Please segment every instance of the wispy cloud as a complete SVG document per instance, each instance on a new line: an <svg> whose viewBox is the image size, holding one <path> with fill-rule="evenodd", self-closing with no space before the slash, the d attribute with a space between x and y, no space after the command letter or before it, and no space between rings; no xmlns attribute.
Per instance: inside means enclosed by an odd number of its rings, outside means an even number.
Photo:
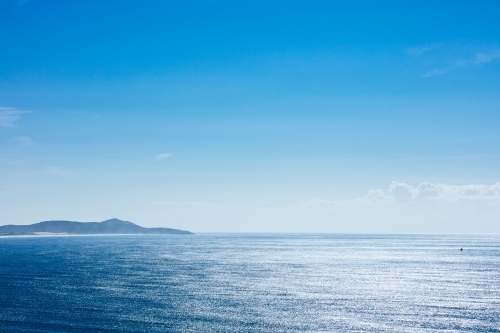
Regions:
<svg viewBox="0 0 500 333"><path fill-rule="evenodd" d="M202 202L192 201L178 202L162 201L160 202L156 202L152 203L152 205L159 206L163 206L182 207L213 207L214 205L208 203Z"/></svg>
<svg viewBox="0 0 500 333"><path fill-rule="evenodd" d="M392 204L396 203L394 198L385 194L383 190L379 189L369 190L367 194L364 197L347 200L335 200L313 199L305 201L300 204L301 206L318 207L322 206L325 207L339 207L362 206L374 206Z"/></svg>
<svg viewBox="0 0 500 333"><path fill-rule="evenodd" d="M15 126L15 122L19 119L22 114L27 113L27 111L25 111L19 110L15 108L5 107L0 107L0 127L13 127Z"/></svg>
<svg viewBox="0 0 500 333"><path fill-rule="evenodd" d="M63 175L67 176L75 174L73 172L64 168L56 166L51 166L53 167L47 167L45 170L46 173L54 175Z"/></svg>
<svg viewBox="0 0 500 333"><path fill-rule="evenodd" d="M24 164L25 162L21 160L4 159L0 159L0 165L11 166L19 166Z"/></svg>
<svg viewBox="0 0 500 333"><path fill-rule="evenodd" d="M426 78L446 73L446 70L442 69L440 70L431 70L421 75L421 77Z"/></svg>
<svg viewBox="0 0 500 333"><path fill-rule="evenodd" d="M448 73L458 68L479 66L490 63L500 58L500 48L494 45L484 46L486 45L462 44L441 43L439 44L423 45L414 47L407 49L407 53L422 62L425 67L431 67L424 72L421 76L423 78L429 78L438 75Z"/></svg>
<svg viewBox="0 0 500 333"><path fill-rule="evenodd" d="M439 43L435 44L430 44L417 46L407 49L407 52L411 55L417 55L415 56L421 55L428 52L439 48L444 45L442 44L444 43Z"/></svg>
<svg viewBox="0 0 500 333"><path fill-rule="evenodd" d="M17 136L17 137L10 139L10 141L19 145L27 146L32 145L34 144L33 140L29 137L25 136Z"/></svg>
<svg viewBox="0 0 500 333"><path fill-rule="evenodd" d="M32 1L34 0L17 0L17 3L18 7L22 7L23 6L27 3Z"/></svg>
<svg viewBox="0 0 500 333"><path fill-rule="evenodd" d="M154 158L155 161L163 160L168 158L172 156L173 156L173 154L167 153L159 153L161 154L157 154Z"/></svg>
<svg viewBox="0 0 500 333"><path fill-rule="evenodd" d="M496 59L500 58L500 49L496 48L491 50L487 52L479 52L475 54L474 60L476 64L479 64L488 63Z"/></svg>

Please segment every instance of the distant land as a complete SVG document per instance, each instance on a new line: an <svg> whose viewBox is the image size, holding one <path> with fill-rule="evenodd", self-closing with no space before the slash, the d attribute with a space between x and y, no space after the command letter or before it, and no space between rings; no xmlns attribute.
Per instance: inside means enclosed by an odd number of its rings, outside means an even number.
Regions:
<svg viewBox="0 0 500 333"><path fill-rule="evenodd" d="M80 235L103 234L192 234L191 232L177 229L165 228L145 228L130 222L114 218L100 222L85 222L63 221L58 220L52 221L45 221L29 225L8 225L0 226L0 235L26 235L49 234L63 234Z"/></svg>

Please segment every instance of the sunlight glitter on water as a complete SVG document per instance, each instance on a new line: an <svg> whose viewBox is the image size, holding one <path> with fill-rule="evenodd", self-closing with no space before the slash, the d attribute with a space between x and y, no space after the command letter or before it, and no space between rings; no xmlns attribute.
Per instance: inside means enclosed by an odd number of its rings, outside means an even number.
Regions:
<svg viewBox="0 0 500 333"><path fill-rule="evenodd" d="M34 237L0 239L0 330L17 332L49 331L53 332L101 330L115 332L201 332L437 332L500 332L500 237L468 235L451 236L327 235L225 235L203 234L190 236Z"/></svg>

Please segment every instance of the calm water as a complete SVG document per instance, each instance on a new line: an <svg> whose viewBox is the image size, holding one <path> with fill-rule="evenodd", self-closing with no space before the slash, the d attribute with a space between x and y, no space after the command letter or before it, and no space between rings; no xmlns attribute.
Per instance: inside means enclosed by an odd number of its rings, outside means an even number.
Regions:
<svg viewBox="0 0 500 333"><path fill-rule="evenodd" d="M0 332L77 332L81 331L124 332L442 332L500 332L500 236L373 236L351 235L206 235L188 236L89 236L0 238Z"/></svg>

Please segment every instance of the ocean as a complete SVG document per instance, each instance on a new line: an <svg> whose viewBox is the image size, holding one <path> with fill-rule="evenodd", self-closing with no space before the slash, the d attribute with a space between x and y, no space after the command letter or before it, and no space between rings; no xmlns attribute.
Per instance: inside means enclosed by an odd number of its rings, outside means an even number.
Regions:
<svg viewBox="0 0 500 333"><path fill-rule="evenodd" d="M271 234L197 234L181 236L160 235L0 237L0 332L500 332L500 235L345 235Z"/></svg>

